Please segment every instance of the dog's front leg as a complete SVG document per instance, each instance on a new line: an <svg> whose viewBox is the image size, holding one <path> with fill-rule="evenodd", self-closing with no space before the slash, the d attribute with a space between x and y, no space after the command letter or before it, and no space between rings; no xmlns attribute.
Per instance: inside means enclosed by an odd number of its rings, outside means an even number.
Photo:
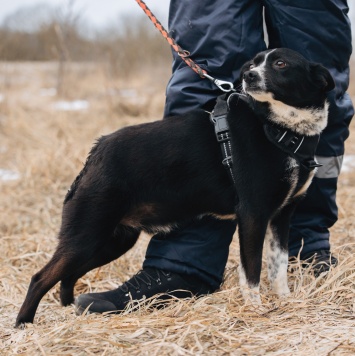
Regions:
<svg viewBox="0 0 355 356"><path fill-rule="evenodd" d="M288 241L290 221L295 207L294 204L287 206L272 219L269 226L265 242L268 272L268 276L272 289L278 296L283 297L290 294L287 281L288 251Z"/></svg>
<svg viewBox="0 0 355 356"><path fill-rule="evenodd" d="M274 226L268 229L266 236L265 243L267 264L268 276L269 281L272 289L275 293L281 297L286 296L290 293L287 282L288 250L280 246L280 237L276 228Z"/></svg>
<svg viewBox="0 0 355 356"><path fill-rule="evenodd" d="M242 294L246 303L250 303L254 305L260 305L261 301L259 291L260 277L262 261L262 254L263 246L267 225L267 220L260 217L253 216L252 214L245 214L244 218L239 213L239 237L241 262L239 268L239 281Z"/></svg>
<svg viewBox="0 0 355 356"><path fill-rule="evenodd" d="M245 271L245 269L241 263L238 267L239 280L241 293L246 304L259 305L261 305L259 282L255 283L250 283L250 282L247 278Z"/></svg>

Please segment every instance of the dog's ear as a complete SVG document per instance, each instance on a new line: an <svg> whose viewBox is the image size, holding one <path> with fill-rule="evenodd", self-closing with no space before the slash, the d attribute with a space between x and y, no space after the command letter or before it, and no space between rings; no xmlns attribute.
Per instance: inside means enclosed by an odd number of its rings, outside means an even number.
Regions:
<svg viewBox="0 0 355 356"><path fill-rule="evenodd" d="M315 63L311 63L311 68L313 76L313 80L315 80L318 85L327 92L330 91L335 88L335 83L333 78L329 71L323 66L319 64Z"/></svg>

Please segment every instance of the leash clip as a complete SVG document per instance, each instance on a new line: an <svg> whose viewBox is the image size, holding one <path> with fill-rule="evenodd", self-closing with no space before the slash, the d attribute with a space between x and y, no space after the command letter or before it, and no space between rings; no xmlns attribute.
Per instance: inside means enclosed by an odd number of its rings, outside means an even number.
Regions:
<svg viewBox="0 0 355 356"><path fill-rule="evenodd" d="M227 92L235 91L233 83L226 81L224 81L214 78L206 73L204 73L204 77L208 79L214 83L218 88L224 92L229 93Z"/></svg>

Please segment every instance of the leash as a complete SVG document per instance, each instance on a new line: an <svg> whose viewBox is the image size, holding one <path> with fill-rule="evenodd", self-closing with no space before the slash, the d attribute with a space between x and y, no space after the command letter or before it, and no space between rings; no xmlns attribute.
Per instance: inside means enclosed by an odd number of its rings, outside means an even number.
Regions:
<svg viewBox="0 0 355 356"><path fill-rule="evenodd" d="M221 90L227 93L235 90L232 82L224 81L215 78L210 75L190 58L190 52L181 48L169 34L162 24L158 20L148 7L143 0L135 0L141 8L149 18L153 24L160 32L170 45L185 63L196 73L202 78L207 78L213 83Z"/></svg>

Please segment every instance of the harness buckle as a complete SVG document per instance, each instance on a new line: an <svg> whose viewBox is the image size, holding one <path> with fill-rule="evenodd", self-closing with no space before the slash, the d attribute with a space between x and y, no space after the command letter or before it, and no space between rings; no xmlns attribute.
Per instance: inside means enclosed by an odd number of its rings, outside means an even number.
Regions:
<svg viewBox="0 0 355 356"><path fill-rule="evenodd" d="M212 112L211 117L211 121L213 122L215 130L215 134L217 135L223 132L229 131L229 128L227 120L227 114L220 115L218 116L214 116L214 112Z"/></svg>
<svg viewBox="0 0 355 356"><path fill-rule="evenodd" d="M227 120L227 115L225 114L218 116L214 116L212 112L211 119L212 123L213 122L215 130L216 137L218 142L222 143L229 140L230 139L229 132L229 128Z"/></svg>
<svg viewBox="0 0 355 356"><path fill-rule="evenodd" d="M228 131L224 131L226 132L216 133L217 142L218 141L220 143L226 142L226 141L230 140L229 133Z"/></svg>

